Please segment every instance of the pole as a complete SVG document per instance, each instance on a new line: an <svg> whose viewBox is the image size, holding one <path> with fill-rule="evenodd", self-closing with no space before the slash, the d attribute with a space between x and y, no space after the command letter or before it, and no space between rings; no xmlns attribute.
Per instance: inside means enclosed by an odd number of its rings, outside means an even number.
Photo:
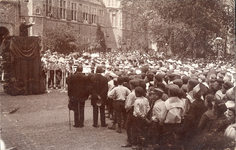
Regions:
<svg viewBox="0 0 236 150"><path fill-rule="evenodd" d="M69 111L69 130L71 130L71 126L70 113L70 109L68 109Z"/></svg>
<svg viewBox="0 0 236 150"><path fill-rule="evenodd" d="M47 70L46 73L46 90L48 93L48 80L49 70Z"/></svg>
<svg viewBox="0 0 236 150"><path fill-rule="evenodd" d="M54 69L54 90L56 87L56 69Z"/></svg>
<svg viewBox="0 0 236 150"><path fill-rule="evenodd" d="M3 79L0 80L4 81L4 70L2 70L2 74L1 78Z"/></svg>

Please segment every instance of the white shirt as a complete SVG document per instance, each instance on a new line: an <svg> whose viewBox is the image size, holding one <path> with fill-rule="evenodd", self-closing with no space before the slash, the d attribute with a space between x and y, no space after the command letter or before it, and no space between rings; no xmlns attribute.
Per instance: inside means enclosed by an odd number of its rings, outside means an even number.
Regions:
<svg viewBox="0 0 236 150"><path fill-rule="evenodd" d="M137 97L134 103L134 110L133 115L136 117L146 117L147 114L150 109L149 102L147 98L143 97Z"/></svg>
<svg viewBox="0 0 236 150"><path fill-rule="evenodd" d="M161 120L162 117L161 116L163 112L163 111L165 108L165 102L162 100L160 99L156 101L153 107L152 114L152 118L151 119L156 122L158 121L162 121Z"/></svg>

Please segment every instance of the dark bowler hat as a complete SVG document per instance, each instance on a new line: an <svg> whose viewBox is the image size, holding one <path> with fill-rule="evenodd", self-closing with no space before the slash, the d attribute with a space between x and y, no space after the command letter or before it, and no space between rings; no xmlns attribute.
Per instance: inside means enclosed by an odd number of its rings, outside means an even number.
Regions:
<svg viewBox="0 0 236 150"><path fill-rule="evenodd" d="M172 73L167 76L169 77L170 81L172 81L176 79L180 79L181 77L181 76L177 74Z"/></svg>
<svg viewBox="0 0 236 150"><path fill-rule="evenodd" d="M129 81L130 84L135 87L139 86L139 80L137 79L133 79Z"/></svg>
<svg viewBox="0 0 236 150"><path fill-rule="evenodd" d="M96 73L102 73L103 71L102 67L100 66L99 65L96 69Z"/></svg>
<svg viewBox="0 0 236 150"><path fill-rule="evenodd" d="M177 85L181 88L183 84L183 83L182 79L177 79L173 80L173 83Z"/></svg>
<svg viewBox="0 0 236 150"><path fill-rule="evenodd" d="M180 92L179 90L180 90L179 86L174 84L170 84L172 85L168 85L170 86L168 87L171 94L171 96L178 96Z"/></svg>
<svg viewBox="0 0 236 150"><path fill-rule="evenodd" d="M190 77L185 75L182 77L183 84L187 84L189 79L190 79Z"/></svg>
<svg viewBox="0 0 236 150"><path fill-rule="evenodd" d="M190 78L188 82L189 86L190 86L189 89L193 89L199 82L199 81L193 78Z"/></svg>

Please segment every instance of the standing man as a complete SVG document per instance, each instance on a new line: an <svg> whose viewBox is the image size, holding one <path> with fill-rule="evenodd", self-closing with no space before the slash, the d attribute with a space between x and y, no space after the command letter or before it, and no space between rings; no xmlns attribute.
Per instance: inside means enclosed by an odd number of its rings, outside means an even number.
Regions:
<svg viewBox="0 0 236 150"><path fill-rule="evenodd" d="M117 133L121 133L122 132L121 128L122 118L122 113L123 115L124 125L126 121L126 115L125 102L127 99L127 97L131 92L127 87L123 86L123 77L119 77L117 78L118 86L111 90L108 94L108 98L114 99L114 105L115 115L117 120L118 128L116 130ZM113 126L115 126L114 123Z"/></svg>
<svg viewBox="0 0 236 150"><path fill-rule="evenodd" d="M78 128L79 127L84 127L84 112L85 100L87 100L89 95L89 81L87 76L86 76L81 72L83 71L83 67L81 66L77 66L77 72L76 70L75 74L71 75L68 82L68 95L70 99L73 103L74 119L74 123L75 121L74 127Z"/></svg>
<svg viewBox="0 0 236 150"><path fill-rule="evenodd" d="M107 125L105 119L105 104L107 100L108 85L108 81L106 77L102 76L101 74L103 71L102 67L98 66L96 69L96 74L91 78L92 90L91 100L91 104L93 107L93 127L99 127L98 122L98 108L100 108L100 115L101 125L102 127L106 127Z"/></svg>
<svg viewBox="0 0 236 150"><path fill-rule="evenodd" d="M26 21L24 17L23 20L20 26L20 36L28 36L28 28L34 25L36 23L34 22L32 23L28 25L27 26Z"/></svg>

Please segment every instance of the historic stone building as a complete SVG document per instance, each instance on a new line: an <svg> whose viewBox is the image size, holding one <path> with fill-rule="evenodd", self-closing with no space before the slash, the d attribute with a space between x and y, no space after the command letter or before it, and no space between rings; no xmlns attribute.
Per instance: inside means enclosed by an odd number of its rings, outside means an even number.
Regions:
<svg viewBox="0 0 236 150"><path fill-rule="evenodd" d="M29 36L38 36L42 37L44 33L44 29L49 29L65 24L70 24L83 38L83 40L87 42L88 46L96 37L97 24L100 24L103 32L106 35L105 38L109 38L109 34L107 34L106 28L109 23L109 19L107 15L106 7L101 0L22 0L18 1L0 1L0 27L1 39L5 35L15 36L19 36L19 26L23 18L29 24L35 22L33 26L28 29ZM107 41L108 49L112 49L111 45Z"/></svg>
<svg viewBox="0 0 236 150"><path fill-rule="evenodd" d="M19 14L20 10L19 6L19 2L9 1L1 1L0 4L0 43L4 37L9 35L11 36L15 35L19 35Z"/></svg>
<svg viewBox="0 0 236 150"><path fill-rule="evenodd" d="M25 0L7 1L0 1L0 35L1 40L5 35L15 36L19 36L19 26L24 18L28 24L35 22L33 26L28 29L29 36L37 36L41 37L44 36L44 29L49 29L53 28L57 26L68 24L72 26L83 38L85 45L84 49L88 49L90 43L95 40L96 36L97 24L100 24L105 36L105 39L107 47L107 51L113 51L119 49L125 50L129 49L132 45L132 24L131 20L132 16L131 14L123 11L121 7L121 0Z"/></svg>

